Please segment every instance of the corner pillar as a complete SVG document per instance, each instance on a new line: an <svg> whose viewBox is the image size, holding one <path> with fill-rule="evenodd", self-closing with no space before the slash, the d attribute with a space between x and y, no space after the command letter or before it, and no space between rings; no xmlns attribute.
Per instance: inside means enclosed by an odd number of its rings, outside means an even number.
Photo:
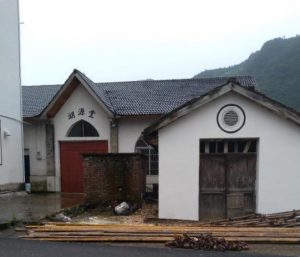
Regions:
<svg viewBox="0 0 300 257"><path fill-rule="evenodd" d="M113 119L110 123L110 152L113 153L118 153L118 121L117 119Z"/></svg>

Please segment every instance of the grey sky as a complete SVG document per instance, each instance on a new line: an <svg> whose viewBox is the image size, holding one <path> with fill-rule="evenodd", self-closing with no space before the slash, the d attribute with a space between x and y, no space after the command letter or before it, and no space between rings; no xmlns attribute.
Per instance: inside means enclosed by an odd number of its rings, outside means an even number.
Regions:
<svg viewBox="0 0 300 257"><path fill-rule="evenodd" d="M20 0L20 9L21 31L22 84L26 85L63 83L74 67L79 69L96 82L109 81L137 80L150 78L157 79L188 78L205 69L222 67L239 63L248 57L250 53L259 49L266 40L282 36L290 37L300 33L300 1L296 0L273 1L259 0L246 1L223 0L184 0L180 1L172 0L106 0Z"/></svg>

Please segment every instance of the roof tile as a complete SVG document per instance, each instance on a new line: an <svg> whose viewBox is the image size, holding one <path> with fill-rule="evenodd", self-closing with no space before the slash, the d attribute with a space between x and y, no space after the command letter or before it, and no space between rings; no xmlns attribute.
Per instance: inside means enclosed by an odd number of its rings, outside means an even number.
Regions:
<svg viewBox="0 0 300 257"><path fill-rule="evenodd" d="M200 96L219 86L227 83L230 78L226 77L191 79L165 80L149 80L139 81L117 82L95 83L82 73L78 71L84 80L95 92L103 103L116 115L124 116L165 114L171 111L192 99ZM46 85L42 86L23 86L23 117L29 117L38 116L49 103L61 87L61 85ZM253 77L247 76L236 77L237 82L246 87L255 87L256 83Z"/></svg>

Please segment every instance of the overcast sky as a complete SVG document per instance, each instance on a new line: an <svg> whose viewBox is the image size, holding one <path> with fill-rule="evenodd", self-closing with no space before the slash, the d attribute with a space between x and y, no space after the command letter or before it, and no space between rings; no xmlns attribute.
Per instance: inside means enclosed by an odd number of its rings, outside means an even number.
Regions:
<svg viewBox="0 0 300 257"><path fill-rule="evenodd" d="M206 69L216 68L236 64L246 59L250 53L259 49L265 41L282 36L290 37L300 34L300 0L253 0L249 1L233 0L184 0L180 1L172 0L61 0L20 0L20 21L24 23L21 27L21 56L22 84L26 85L63 83L75 67L83 72L96 82L109 81L138 80L151 78L156 79L189 78Z"/></svg>

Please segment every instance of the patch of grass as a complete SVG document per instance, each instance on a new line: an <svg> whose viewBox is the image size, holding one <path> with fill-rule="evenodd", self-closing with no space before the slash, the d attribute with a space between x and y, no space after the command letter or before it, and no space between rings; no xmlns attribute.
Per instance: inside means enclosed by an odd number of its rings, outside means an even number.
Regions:
<svg viewBox="0 0 300 257"><path fill-rule="evenodd" d="M21 224L21 219L20 221L14 213L12 216L12 217L9 222L10 226L14 227L15 226L19 224L20 222Z"/></svg>

